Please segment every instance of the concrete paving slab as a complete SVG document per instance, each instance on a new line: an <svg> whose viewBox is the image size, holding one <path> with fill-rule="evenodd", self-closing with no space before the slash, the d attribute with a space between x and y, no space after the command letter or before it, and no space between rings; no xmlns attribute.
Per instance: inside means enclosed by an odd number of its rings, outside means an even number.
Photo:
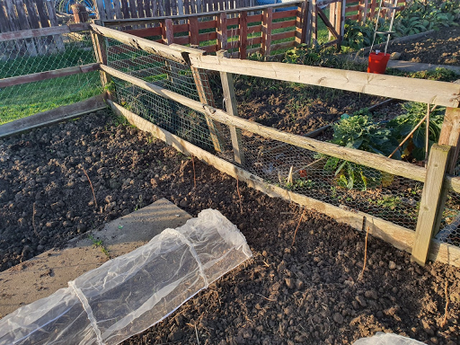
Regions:
<svg viewBox="0 0 460 345"><path fill-rule="evenodd" d="M106 224L102 230L87 233L84 238L71 241L65 249L53 249L0 273L0 319L23 305L28 304L50 295L61 288L67 287L68 281L73 280L84 273L98 267L111 258L125 254L145 244L166 228L175 228L184 224L192 216L165 199L161 199L152 204L137 211ZM100 241L103 247L96 247L94 243ZM105 254L102 248L107 250L110 258Z"/></svg>

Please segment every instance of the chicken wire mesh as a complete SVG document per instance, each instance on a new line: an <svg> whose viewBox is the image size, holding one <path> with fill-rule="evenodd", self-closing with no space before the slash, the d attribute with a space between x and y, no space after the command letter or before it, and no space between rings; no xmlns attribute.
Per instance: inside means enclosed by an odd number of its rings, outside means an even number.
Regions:
<svg viewBox="0 0 460 345"><path fill-rule="evenodd" d="M264 137L243 130L241 142L244 158L241 167L272 184L345 209L360 211L376 216L415 231L419 206L423 187L422 183L338 159ZM229 127L224 125L216 125L216 132L219 142L218 150L212 137L209 120L201 113L190 109L174 101L162 97L113 77L115 100L129 110L176 135L235 164ZM196 79L204 80L204 95L208 103L213 104L212 96L205 71L198 71L200 78L194 78L193 72L189 66L161 57L151 55L141 50L108 39L108 65L123 72L181 94L195 100L200 100L195 82Z"/></svg>
<svg viewBox="0 0 460 345"><path fill-rule="evenodd" d="M79 66L96 62L95 56L89 32L80 32L78 33L68 33L59 35L2 42L0 48L0 79L32 74L60 69L68 67ZM71 104L101 93L102 89L98 72L89 72L29 83L5 87L0 90L0 124L8 122L61 106Z"/></svg>
<svg viewBox="0 0 460 345"><path fill-rule="evenodd" d="M460 194L450 189L447 193L446 200L443 212L441 223L440 230L436 236L436 238L442 242L448 243L453 245L460 246Z"/></svg>

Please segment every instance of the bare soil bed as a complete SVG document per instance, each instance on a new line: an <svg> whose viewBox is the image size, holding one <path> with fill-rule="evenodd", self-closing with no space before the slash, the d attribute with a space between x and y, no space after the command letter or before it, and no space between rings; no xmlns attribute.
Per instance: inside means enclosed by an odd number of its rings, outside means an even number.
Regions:
<svg viewBox="0 0 460 345"><path fill-rule="evenodd" d="M218 209L243 232L254 254L254 259L231 272L187 303L163 322L128 340L124 344L350 344L361 337L373 335L376 331L394 332L434 344L458 344L460 340L459 324L460 310L460 269L430 262L424 269L410 262L410 256L377 239L369 238L367 266L362 280L358 279L363 266L365 234L338 223L313 210L306 211L293 245L294 232L303 211L297 205L268 197L240 183L241 201L238 196L235 180L200 162L189 159L147 134L123 124L106 110L81 118L0 140L0 260L2 271L54 246L59 246L75 236L83 236L86 231L100 227L106 222L164 197L194 215L209 207ZM92 192L83 168L91 180L97 199L97 208L93 201ZM446 284L450 303L445 324ZM194 185L194 170L196 177L196 189Z"/></svg>
<svg viewBox="0 0 460 345"><path fill-rule="evenodd" d="M452 27L442 28L436 31L429 33L414 41L389 44L388 52L399 52L402 54L400 60L422 63L438 64L447 65L460 66L460 27Z"/></svg>

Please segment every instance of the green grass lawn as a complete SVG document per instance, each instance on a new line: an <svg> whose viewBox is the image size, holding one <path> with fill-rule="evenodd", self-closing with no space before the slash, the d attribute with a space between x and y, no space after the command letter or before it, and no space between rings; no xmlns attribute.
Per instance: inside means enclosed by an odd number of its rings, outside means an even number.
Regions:
<svg viewBox="0 0 460 345"><path fill-rule="evenodd" d="M0 89L0 125L18 119L61 106L78 102L101 93L102 89L98 72L90 72L25 84L8 87ZM96 62L90 41L80 41L75 43L66 43L64 52L33 57L25 56L5 61L0 61L0 79L52 70Z"/></svg>

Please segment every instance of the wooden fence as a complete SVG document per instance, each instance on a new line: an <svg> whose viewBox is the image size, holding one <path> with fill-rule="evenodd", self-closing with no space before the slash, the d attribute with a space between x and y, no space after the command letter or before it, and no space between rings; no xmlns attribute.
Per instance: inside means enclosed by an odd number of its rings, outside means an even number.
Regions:
<svg viewBox="0 0 460 345"><path fill-rule="evenodd" d="M460 178L447 175L452 162L457 160L460 142L457 124L460 120L460 99L454 96L460 94L460 85L449 83L384 75L369 75L368 73L279 63L229 59L222 56L207 56L190 48L172 45L168 46L105 27L90 25L96 34L114 39L132 48L144 50L154 55L167 57L193 69L215 71L221 73L227 112L200 101L193 100L154 83L150 83L102 63L100 68L106 73L156 95L169 99L205 115L208 120L230 127L232 145L236 161L242 160L241 131L252 133L271 140L275 140L311 151L349 161L393 175L400 176L424 183L416 232L375 216L358 211L345 209L269 184L253 174L192 144L145 120L113 101L108 100L114 111L125 116L135 125L154 134L183 152L192 154L230 175L267 194L283 198L317 210L360 230L368 229L370 233L392 244L398 248L411 252L414 260L423 265L427 258L460 266L460 248L437 240L433 237L439 229L439 216L444 207L443 193L448 189L460 194ZM237 117L236 106L231 79L233 74L237 74L312 85L444 106L448 107L446 113L439 144L433 146L427 168L419 167L412 164L387 158L380 155L344 147L302 136L287 133Z"/></svg>
<svg viewBox="0 0 460 345"><path fill-rule="evenodd" d="M13 32L21 30L27 30L53 27L58 25L57 19L54 6L54 1L42 0L0 0L0 33ZM54 38L49 37L31 38L25 41L25 45L16 45L14 51L6 52L11 55L22 55L35 56L45 54L51 46L57 50L61 51L64 49L62 39L59 37ZM4 46L0 45L0 49L6 49Z"/></svg>
<svg viewBox="0 0 460 345"><path fill-rule="evenodd" d="M195 49L173 44L169 46L106 27L91 24L98 63L74 68L45 72L34 75L14 77L0 80L0 88L4 87L99 69L103 78L116 77L151 93L171 100L205 115L208 125L224 125L229 127L236 162L245 160L240 140L242 131L253 133L264 138L275 140L307 150L352 162L390 174L424 183L416 230L414 231L375 216L355 210L346 209L270 184L239 166L216 156L145 120L115 102L108 100L114 111L125 116L134 124L144 130L148 130L185 153L192 154L230 175L269 195L283 198L317 210L337 220L360 230L368 229L370 233L392 244L396 247L412 253L413 259L423 265L428 258L460 267L460 248L434 239L438 229L447 191L460 192L460 177L451 177L451 173L459 154L460 140L458 125L460 121L460 85L449 83L384 75L371 75L367 73L326 68L232 59L221 56L208 56ZM233 74L237 74L331 88L448 107L447 108L439 142L433 148L426 168L374 154L284 132L240 118L237 114L232 79ZM221 74L227 111L218 109L200 97L200 101L194 100L153 83L138 78L108 66L104 46L104 38L114 39L131 49L144 51L155 56L172 60L196 71L215 71ZM61 120L69 115L70 108L59 108L38 116L0 126L0 136L10 134L43 124ZM0 34L0 41L35 38L48 35L58 29L67 32L89 28L84 24L79 27L69 26ZM71 106L79 114L101 106L100 97ZM197 91L203 84L200 74L196 74Z"/></svg>
<svg viewBox="0 0 460 345"><path fill-rule="evenodd" d="M112 19L130 19L168 16L172 16L219 11L254 6L256 5L256 0L137 0L133 1L121 0L95 0L98 18L104 21Z"/></svg>
<svg viewBox="0 0 460 345"><path fill-rule="evenodd" d="M363 22L367 19L374 18L377 12L379 6L380 0L346 0L345 13L345 18L348 19ZM398 6L403 7L407 5L407 0L398 0ZM384 15L387 13L386 10L382 10L381 14Z"/></svg>
<svg viewBox="0 0 460 345"><path fill-rule="evenodd" d="M307 10L305 2L292 2L287 4L282 4L262 6L202 14L175 17L176 23L170 18L145 18L134 22L130 20L114 20L105 22L105 26L114 26L122 29L140 23L153 23L160 24L153 27L125 31L128 33L140 37L149 37L155 41L169 45L173 43L184 45L200 46L201 49L209 53L224 49L228 50L236 57L245 58L250 54L258 52L267 57L276 50L287 49L306 40L305 23ZM287 7L291 8L285 11L276 11L276 9ZM181 24L178 20L185 19L185 23ZM207 41L206 45L200 44Z"/></svg>

